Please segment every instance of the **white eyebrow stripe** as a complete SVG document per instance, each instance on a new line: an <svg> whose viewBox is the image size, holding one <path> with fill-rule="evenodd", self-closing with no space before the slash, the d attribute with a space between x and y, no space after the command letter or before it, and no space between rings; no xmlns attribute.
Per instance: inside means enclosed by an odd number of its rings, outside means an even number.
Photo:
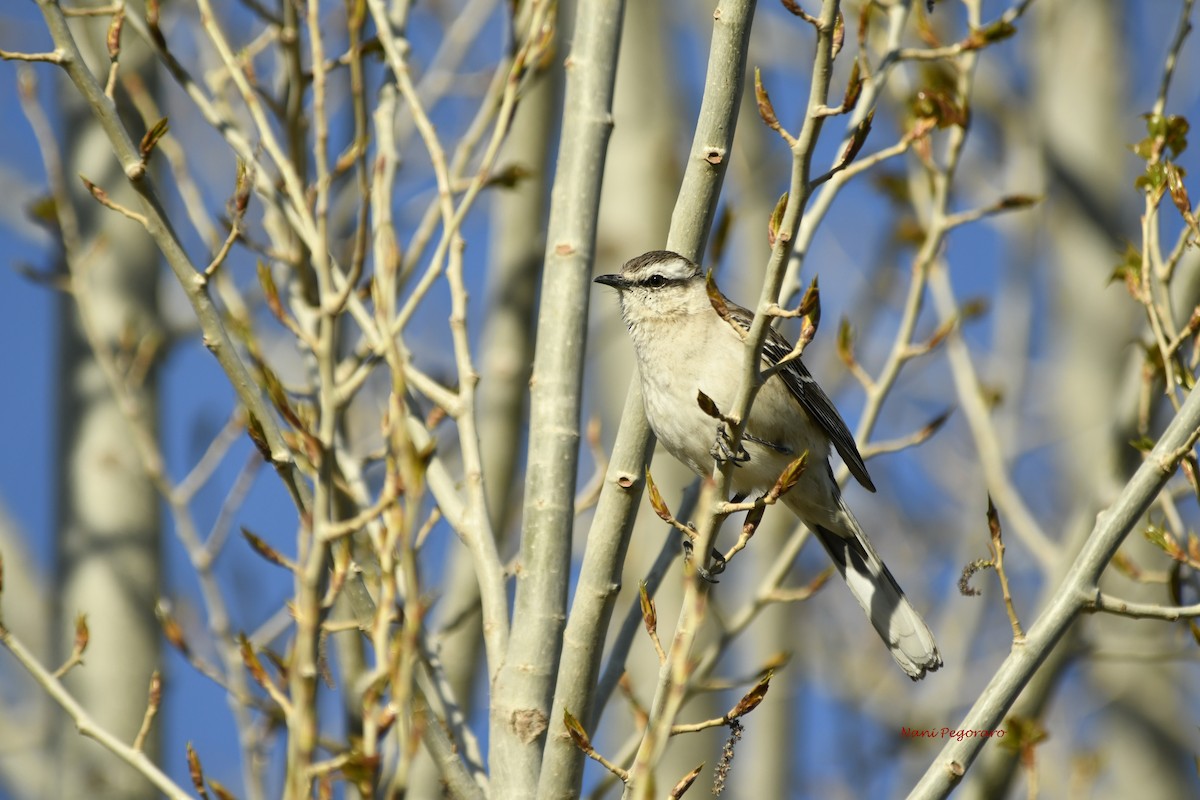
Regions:
<svg viewBox="0 0 1200 800"><path fill-rule="evenodd" d="M640 263L629 270L626 277L634 282L640 282L653 275L658 274L671 281L681 281L689 279L695 274L691 265L681 259L676 258L664 261Z"/></svg>

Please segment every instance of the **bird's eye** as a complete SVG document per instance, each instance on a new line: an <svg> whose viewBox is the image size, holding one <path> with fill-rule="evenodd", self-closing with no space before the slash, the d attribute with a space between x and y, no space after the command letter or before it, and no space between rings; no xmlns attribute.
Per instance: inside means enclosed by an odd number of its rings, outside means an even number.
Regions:
<svg viewBox="0 0 1200 800"><path fill-rule="evenodd" d="M658 274L654 274L647 279L647 285L653 288L659 288L665 285L666 281L662 275Z"/></svg>

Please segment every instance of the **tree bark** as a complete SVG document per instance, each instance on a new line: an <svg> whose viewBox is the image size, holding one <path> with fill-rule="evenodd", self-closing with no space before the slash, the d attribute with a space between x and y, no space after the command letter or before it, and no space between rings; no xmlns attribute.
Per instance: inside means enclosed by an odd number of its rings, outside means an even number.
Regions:
<svg viewBox="0 0 1200 800"><path fill-rule="evenodd" d="M80 327L75 299L63 294L60 311L58 419L60 432L57 483L59 490L55 633L60 661L69 656L76 615L85 614L90 637L84 664L70 671L65 684L103 727L129 740L136 734L146 707L151 674L159 662L159 629L153 613L160 588L160 498L145 472L128 427ZM103 346L118 354L132 354L141 345L164 341L158 307L159 251L138 224L100 205L74 176L82 175L107 190L118 203L135 204L109 141L79 93L63 86L64 162L79 224L80 246L70 269L76 293L86 293ZM153 798L158 796L149 782L92 741L79 736L70 720L59 714L56 797ZM77 20L71 27L95 74L104 74L109 60L104 55L105 19L98 21ZM147 50L125 36L121 54L122 70L137 71L152 91L154 83ZM154 357L135 391L146 416L157 416L157 378ZM153 734L146 748L153 759L157 755L157 736ZM142 121L130 112L128 128L140 131Z"/></svg>

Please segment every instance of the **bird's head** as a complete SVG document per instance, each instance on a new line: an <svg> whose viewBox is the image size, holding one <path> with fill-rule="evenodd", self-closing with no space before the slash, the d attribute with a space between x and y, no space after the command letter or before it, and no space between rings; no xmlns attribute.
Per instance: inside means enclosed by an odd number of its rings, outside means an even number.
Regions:
<svg viewBox="0 0 1200 800"><path fill-rule="evenodd" d="M712 307L706 291L704 276L699 266L683 256L670 251L649 251L626 262L619 274L600 275L594 281L615 288L619 292L623 317L631 328L644 322L700 313L711 313Z"/></svg>

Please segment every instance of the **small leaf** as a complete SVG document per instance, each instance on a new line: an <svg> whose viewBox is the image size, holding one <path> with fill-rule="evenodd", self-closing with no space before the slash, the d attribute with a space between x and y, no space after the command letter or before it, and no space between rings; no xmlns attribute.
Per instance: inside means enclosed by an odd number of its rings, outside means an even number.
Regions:
<svg viewBox="0 0 1200 800"><path fill-rule="evenodd" d="M1004 402L1005 398L1004 390L998 385L981 384L981 393L986 405L990 410L998 407Z"/></svg>
<svg viewBox="0 0 1200 800"><path fill-rule="evenodd" d="M292 564L267 543L244 526L241 526L241 532L254 551L265 559L274 564L288 569L292 569Z"/></svg>
<svg viewBox="0 0 1200 800"><path fill-rule="evenodd" d="M1197 306L1193 311L1186 326L1186 328L1189 334L1195 334L1200 328L1200 306Z"/></svg>
<svg viewBox="0 0 1200 800"><path fill-rule="evenodd" d="M884 169L874 170L870 172L873 185L880 191L889 202L897 206L906 207L910 205L912 201L909 181L907 175L897 172Z"/></svg>
<svg viewBox="0 0 1200 800"><path fill-rule="evenodd" d="M286 392L281 381L271 368L264 362L260 362L256 365L261 374L263 385L266 390L268 397L276 408L294 425L299 426L299 420L295 413L292 409Z"/></svg>
<svg viewBox="0 0 1200 800"><path fill-rule="evenodd" d="M933 350L941 344L958 325L960 319L952 317L939 325L925 345L929 350Z"/></svg>
<svg viewBox="0 0 1200 800"><path fill-rule="evenodd" d="M728 323L730 320L730 314L726 300L723 295L716 286L711 268L706 274L706 291L711 304L720 317Z"/></svg>
<svg viewBox="0 0 1200 800"><path fill-rule="evenodd" d="M853 110L856 106L862 92L863 82L861 72L859 59L856 57L852 64L851 69L842 103L842 109L847 112Z"/></svg>
<svg viewBox="0 0 1200 800"><path fill-rule="evenodd" d="M918 92L913 103L913 114L916 119L930 121L939 129L955 126L964 127L967 122L967 113L964 107L958 105L948 92L936 89L923 89Z"/></svg>
<svg viewBox="0 0 1200 800"><path fill-rule="evenodd" d="M1038 744L1046 740L1048 735L1044 728L1035 720L1014 715L1007 718L1007 735L1000 739L999 743L1001 747L1021 753L1029 753Z"/></svg>
<svg viewBox="0 0 1200 800"><path fill-rule="evenodd" d="M819 292L818 277L814 276L804 294L798 309L798 313L803 316L815 316L818 323L820 316L820 299Z"/></svg>
<svg viewBox="0 0 1200 800"><path fill-rule="evenodd" d="M1142 574L1142 570L1124 553L1118 552L1113 557L1111 564L1119 573L1133 580L1139 580Z"/></svg>
<svg viewBox="0 0 1200 800"><path fill-rule="evenodd" d="M186 656L189 652L189 648L186 642L182 628L178 622L168 610L165 603L160 603L156 609L157 615L165 637L169 643Z"/></svg>
<svg viewBox="0 0 1200 800"><path fill-rule="evenodd" d="M916 31L922 43L932 48L941 47L943 43L933 25L930 15L932 12L932 0L929 0L928 13L915 15Z"/></svg>
<svg viewBox="0 0 1200 800"><path fill-rule="evenodd" d="M152 126L143 137L139 145L139 149L143 162L147 159L154 149L157 144L169 130L169 123L167 117L163 117Z"/></svg>
<svg viewBox="0 0 1200 800"><path fill-rule="evenodd" d="M835 573L835 568L831 565L824 569L804 587L805 594L810 597L822 588L830 579Z"/></svg>
<svg viewBox="0 0 1200 800"><path fill-rule="evenodd" d="M101 188L82 175L79 176L87 189L97 201L107 204L109 202L107 193Z"/></svg>
<svg viewBox="0 0 1200 800"><path fill-rule="evenodd" d="M1169 151L1171 158L1178 158L1187 147L1187 134L1190 128L1188 121L1183 116L1154 114L1148 113L1142 116L1145 120L1148 138L1134 147L1139 156L1148 159L1161 157L1164 151Z"/></svg>
<svg viewBox="0 0 1200 800"><path fill-rule="evenodd" d="M273 455L269 444L266 438L265 431L260 421L252 414L247 414L247 432L253 443L260 454L267 462L273 462Z"/></svg>
<svg viewBox="0 0 1200 800"><path fill-rule="evenodd" d="M235 193L249 192L250 188L250 171L245 161L239 157L236 161L235 172Z"/></svg>
<svg viewBox="0 0 1200 800"><path fill-rule="evenodd" d="M145 16L151 39L156 46L163 50L167 50L167 45L159 23L158 0L147 0Z"/></svg>
<svg viewBox="0 0 1200 800"><path fill-rule="evenodd" d="M847 317L842 317L839 323L839 327L837 337L837 350L839 357L847 367L853 367L857 364L854 352L855 331Z"/></svg>
<svg viewBox="0 0 1200 800"><path fill-rule="evenodd" d="M260 259L257 263L257 276L264 293L264 297L271 312L281 320L284 316L284 312L277 287L270 268Z"/></svg>
<svg viewBox="0 0 1200 800"><path fill-rule="evenodd" d="M269 648L262 648L261 652L272 665L285 682L288 678L290 670L288 665L279 654Z"/></svg>
<svg viewBox="0 0 1200 800"><path fill-rule="evenodd" d="M1134 184L1136 188L1145 190L1156 203L1166 189L1167 175L1167 170L1165 162L1153 162L1148 165L1144 173L1136 178Z"/></svg>
<svg viewBox="0 0 1200 800"><path fill-rule="evenodd" d="M676 785L670 791L668 797L672 800L676 800L681 797L688 791L702 771L706 763L702 762L699 765L678 781Z"/></svg>
<svg viewBox="0 0 1200 800"><path fill-rule="evenodd" d="M574 743L582 752L587 753L594 752L590 739L580 723L569 710L564 709L564 723L570 736Z"/></svg>
<svg viewBox="0 0 1200 800"><path fill-rule="evenodd" d="M714 401L706 394L701 390L697 390L697 401L699 406L703 412L714 419L723 420L723 416Z"/></svg>
<svg viewBox="0 0 1200 800"><path fill-rule="evenodd" d="M1190 127L1188 121L1183 116L1171 115L1165 121L1164 141L1173 158L1177 158L1187 149L1187 135Z"/></svg>
<svg viewBox="0 0 1200 800"><path fill-rule="evenodd" d="M268 681L268 677L248 638L244 634L239 634L239 647L243 661L250 673L252 678L261 686L266 686Z"/></svg>
<svg viewBox="0 0 1200 800"><path fill-rule="evenodd" d="M89 644L90 636L86 614L81 613L77 615L75 623L74 652L79 655L83 654Z"/></svg>
<svg viewBox="0 0 1200 800"><path fill-rule="evenodd" d="M871 130L874 114L873 109L856 127L839 160L839 166L845 166L851 163L861 150Z"/></svg>
<svg viewBox="0 0 1200 800"><path fill-rule="evenodd" d="M1175 538L1165 529L1158 525L1152 523L1147 525L1143 533L1146 540L1163 550L1168 555L1175 559L1183 554Z"/></svg>
<svg viewBox="0 0 1200 800"><path fill-rule="evenodd" d="M205 785L204 777L201 763L195 751L191 742L187 742L186 747L187 759L189 774L194 787L201 798L207 800L208 794Z"/></svg>
<svg viewBox="0 0 1200 800"><path fill-rule="evenodd" d="M769 670L747 694L742 697L729 713L730 718L739 718L754 710L763 700L769 688L770 681L773 676L773 671Z"/></svg>
<svg viewBox="0 0 1200 800"><path fill-rule="evenodd" d="M156 709L161 705L163 685L161 673L157 669L152 672L148 696L148 704L152 707Z"/></svg>
<svg viewBox="0 0 1200 800"><path fill-rule="evenodd" d="M118 11L113 14L106 36L106 45L108 55L111 61L117 61L120 51L120 39L125 17L123 6L118 6Z"/></svg>
<svg viewBox="0 0 1200 800"><path fill-rule="evenodd" d="M836 15L832 39L832 47L831 58L836 58L840 51L844 43L845 31L845 23L844 16L839 9Z"/></svg>
<svg viewBox="0 0 1200 800"><path fill-rule="evenodd" d="M974 298L970 298L964 301L960 309L960 318L961 322L966 322L980 317L986 314L990 309L990 303L987 298L979 297Z"/></svg>
<svg viewBox="0 0 1200 800"><path fill-rule="evenodd" d="M664 521L669 523L673 518L669 508L665 502L652 477L648 466L645 471L647 487L651 505L657 516Z"/></svg>
<svg viewBox="0 0 1200 800"><path fill-rule="evenodd" d="M964 43L966 49L978 49L990 44L1012 37L1017 32L1015 26L1007 20L1000 19L984 27L972 30Z"/></svg>
<svg viewBox="0 0 1200 800"><path fill-rule="evenodd" d="M919 245L925 239L926 231L914 215L906 214L896 221L892 235L897 244Z"/></svg>
<svg viewBox="0 0 1200 800"><path fill-rule="evenodd" d="M377 754L368 756L358 748L354 748L343 767L342 772L348 780L359 786L368 785L377 775L381 757ZM367 791L361 796L370 796L371 792Z"/></svg>
<svg viewBox="0 0 1200 800"><path fill-rule="evenodd" d="M770 493L775 497L780 497L794 487L807 469L809 454L807 449L797 458L790 462L781 474Z"/></svg>
<svg viewBox="0 0 1200 800"><path fill-rule="evenodd" d="M865 52L867 38L869 34L872 16L873 5L869 3L860 4L857 29L857 40L859 53Z"/></svg>
<svg viewBox="0 0 1200 800"><path fill-rule="evenodd" d="M760 116L766 125L774 130L779 128L780 124L768 94L762 82L761 71L757 66L754 73L754 81L755 95L757 107Z"/></svg>
<svg viewBox="0 0 1200 800"><path fill-rule="evenodd" d="M1166 168L1166 183L1173 202L1185 219L1191 214L1191 206L1187 190L1182 180L1186 173L1182 168L1173 163L1167 163Z"/></svg>
<svg viewBox="0 0 1200 800"><path fill-rule="evenodd" d="M748 538L754 534L762 520L766 510L765 504L758 504L748 512L743 524L742 531L743 535Z"/></svg>
<svg viewBox="0 0 1200 800"><path fill-rule="evenodd" d="M768 242L769 246L774 247L778 235L779 227L782 222L788 200L788 193L784 192L780 197L776 205L773 210L768 222Z"/></svg>
<svg viewBox="0 0 1200 800"><path fill-rule="evenodd" d="M1151 451L1155 445L1155 441L1146 436L1130 441L1129 444L1142 453L1147 453Z"/></svg>
<svg viewBox="0 0 1200 800"><path fill-rule="evenodd" d="M954 409L952 407L947 409L938 415L921 429L917 435L917 443L923 443L933 436L942 427L952 414Z"/></svg>
<svg viewBox="0 0 1200 800"><path fill-rule="evenodd" d="M1040 196L1016 194L1003 197L997 204L998 210L1012 210L1030 207L1039 203L1044 199Z"/></svg>
<svg viewBox="0 0 1200 800"><path fill-rule="evenodd" d="M511 164L491 173L485 185L489 187L493 186L506 189L512 189L534 176L534 171L520 164Z"/></svg>
<svg viewBox="0 0 1200 800"><path fill-rule="evenodd" d="M1114 269L1109 278L1109 284L1119 280L1123 282L1129 294L1136 300L1139 296L1143 261L1141 253L1131 243L1127 243L1123 259Z"/></svg>
<svg viewBox="0 0 1200 800"><path fill-rule="evenodd" d="M766 661L763 669L764 673L770 671L781 669L789 663L793 657L793 653L789 651L779 651L770 656Z"/></svg>
<svg viewBox="0 0 1200 800"><path fill-rule="evenodd" d="M59 223L57 205L53 195L47 194L35 198L27 203L25 210L26 216L32 221L53 231L58 230Z"/></svg>
<svg viewBox="0 0 1200 800"><path fill-rule="evenodd" d="M657 626L657 617L655 603L648 593L645 581L639 583L639 600L644 623L647 630L650 634L655 634Z"/></svg>
<svg viewBox="0 0 1200 800"><path fill-rule="evenodd" d="M243 217L249 202L251 190L251 174L245 162L239 158L236 163L235 180L235 191L233 201L233 212L238 219Z"/></svg>
<svg viewBox="0 0 1200 800"><path fill-rule="evenodd" d="M235 796L218 781L214 779L209 779L208 783L218 800L235 800Z"/></svg>
<svg viewBox="0 0 1200 800"><path fill-rule="evenodd" d="M813 26L819 34L823 27L819 19L805 11L796 0L780 0L786 10Z"/></svg>
<svg viewBox="0 0 1200 800"><path fill-rule="evenodd" d="M1141 159L1148 161L1155 157L1155 139L1148 137L1128 147Z"/></svg>

